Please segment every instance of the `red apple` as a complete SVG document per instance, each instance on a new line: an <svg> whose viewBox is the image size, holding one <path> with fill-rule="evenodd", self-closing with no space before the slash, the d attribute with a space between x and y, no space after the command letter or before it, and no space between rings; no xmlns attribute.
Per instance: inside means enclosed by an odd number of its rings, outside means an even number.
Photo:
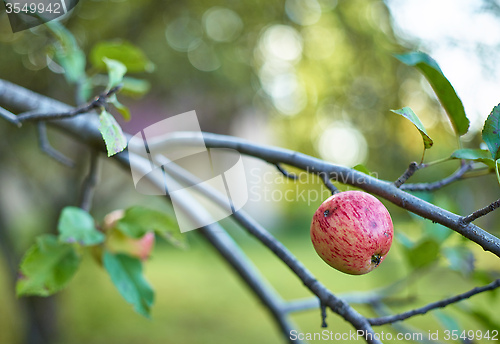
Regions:
<svg viewBox="0 0 500 344"><path fill-rule="evenodd" d="M389 212L381 202L372 195L359 191L348 191L338 193L330 197L321 204L313 216L310 233L313 246L320 257L329 265L347 274L359 275L367 273L376 268L385 258L390 248L393 237L393 225Z"/></svg>

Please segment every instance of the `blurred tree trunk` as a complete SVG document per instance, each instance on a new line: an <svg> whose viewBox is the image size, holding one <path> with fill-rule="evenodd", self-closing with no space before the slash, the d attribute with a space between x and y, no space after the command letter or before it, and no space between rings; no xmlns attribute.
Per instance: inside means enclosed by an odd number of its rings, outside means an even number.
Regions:
<svg viewBox="0 0 500 344"><path fill-rule="evenodd" d="M56 297L49 297L45 298L39 297L24 297L17 299L17 305L20 309L23 317L24 323L23 339L22 343L27 344L50 344L54 343L58 335L57 316L57 308ZM18 266L21 258L15 250L7 228L7 222L3 213L4 209L2 202L0 198L0 251L8 267L8 273L11 277L11 285L14 293L16 278L17 280Z"/></svg>

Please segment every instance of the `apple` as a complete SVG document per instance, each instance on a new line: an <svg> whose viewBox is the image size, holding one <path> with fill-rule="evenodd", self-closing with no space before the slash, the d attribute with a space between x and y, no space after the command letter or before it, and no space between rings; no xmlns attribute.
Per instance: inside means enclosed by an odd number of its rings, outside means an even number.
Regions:
<svg viewBox="0 0 500 344"><path fill-rule="evenodd" d="M390 248L393 237L393 224L389 212L379 200L370 194L360 191L346 191L332 195L321 204L313 216L310 233L313 246L320 257L328 264L334 268L345 273L355 275L365 274L376 268L385 258Z"/></svg>
<svg viewBox="0 0 500 344"><path fill-rule="evenodd" d="M127 236L117 229L115 227L117 223L125 214L125 210L116 210L106 215L103 221L103 230L108 233L106 242L105 244L108 249L113 252L122 252L138 258L144 261L148 259L154 247L155 239L155 235L153 231L145 233L142 237L135 239Z"/></svg>

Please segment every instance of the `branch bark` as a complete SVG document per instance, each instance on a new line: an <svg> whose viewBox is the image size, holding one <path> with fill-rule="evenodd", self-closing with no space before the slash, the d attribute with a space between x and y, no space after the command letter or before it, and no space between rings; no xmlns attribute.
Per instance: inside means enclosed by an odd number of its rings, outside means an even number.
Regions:
<svg viewBox="0 0 500 344"><path fill-rule="evenodd" d="M438 308L442 308L454 303L458 302L471 297L477 294L487 291L495 289L500 287L500 279L498 279L493 282L485 286L473 288L467 292L445 299L435 302L429 304L423 307L399 314L375 318L367 319L371 325L378 326L390 323L401 321L407 319L416 315L422 315L434 309Z"/></svg>

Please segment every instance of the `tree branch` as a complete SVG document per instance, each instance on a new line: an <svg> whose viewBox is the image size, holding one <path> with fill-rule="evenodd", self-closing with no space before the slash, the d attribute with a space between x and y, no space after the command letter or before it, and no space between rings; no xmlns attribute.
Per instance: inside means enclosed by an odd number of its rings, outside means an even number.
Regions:
<svg viewBox="0 0 500 344"><path fill-rule="evenodd" d="M404 324L400 323L391 323L393 328L400 333L407 334L411 336L412 341L420 342L425 344L428 343L441 343L441 342L428 339L429 335L424 333L419 330ZM390 314L389 309L386 305L379 300L372 303L371 305L374 311L380 316L386 316Z"/></svg>
<svg viewBox="0 0 500 344"><path fill-rule="evenodd" d="M16 116L12 113L8 111L2 107L0 107L0 117L1 117L11 123L19 127L21 127L21 122L20 124Z"/></svg>
<svg viewBox="0 0 500 344"><path fill-rule="evenodd" d="M479 287L474 288L467 292L445 299L429 304L423 307L406 312L394 315L368 319L369 323L373 326L378 326L390 323L401 321L407 319L416 315L421 315L426 313L434 309L438 308L442 308L454 303L458 302L471 297L477 294L487 291L495 289L500 287L500 279L498 279L493 282L485 286Z"/></svg>
<svg viewBox="0 0 500 344"><path fill-rule="evenodd" d="M61 153L57 150L52 147L49 142L46 130L46 126L44 122L38 122L36 124L39 146L40 150L50 157L62 164L69 167L74 167L74 162Z"/></svg>
<svg viewBox="0 0 500 344"><path fill-rule="evenodd" d="M500 207L500 199L498 199L487 206L478 210L467 216L463 218L463 222L465 223L469 223L475 220L480 217L485 215Z"/></svg>
<svg viewBox="0 0 500 344"><path fill-rule="evenodd" d="M96 151L91 151L90 156L89 172L84 181L82 187L79 204L82 209L88 212L90 212L97 184L99 180L100 166L99 153Z"/></svg>
<svg viewBox="0 0 500 344"><path fill-rule="evenodd" d="M339 192L338 190L333 184L330 179L330 177L329 175L325 173L319 172L318 174L322 180L325 186L331 191L332 195Z"/></svg>
<svg viewBox="0 0 500 344"><path fill-rule="evenodd" d="M302 169L310 173L318 174L322 172L326 173L336 181L354 186L384 198L398 206L437 223L444 225L479 245L485 250L491 252L500 258L500 239L477 226L472 224L464 224L462 217L425 201L404 191L403 186L397 188L390 182L381 180L349 168L337 165L297 152L285 149L256 144L236 137L207 133L203 133L203 138L206 146L210 148L228 148L236 150L243 154L261 159L273 164L282 163ZM164 146L188 146L199 142L199 134L190 132L179 132L157 140L147 141L150 149L158 148Z"/></svg>
<svg viewBox="0 0 500 344"><path fill-rule="evenodd" d="M419 165L415 162L411 162L409 166L405 172L394 182L394 185L398 188L402 185L419 169Z"/></svg>
<svg viewBox="0 0 500 344"><path fill-rule="evenodd" d="M297 180L298 178L298 176L296 174L288 172L288 171L281 166L281 164L275 164L276 168L286 177L293 180Z"/></svg>
<svg viewBox="0 0 500 344"><path fill-rule="evenodd" d="M106 107L107 105L107 99L111 96L116 93L121 89L122 85L118 85L107 92L95 97L92 101L85 105L72 109L68 111L60 112L53 112L41 113L36 110L32 110L21 114L16 117L18 122L43 121L61 119L73 117L82 114L87 113L97 108Z"/></svg>
<svg viewBox="0 0 500 344"><path fill-rule="evenodd" d="M456 171L451 175L441 180L435 182L429 183L418 183L401 185L400 189L407 191L432 191L443 187L462 178L466 172L472 169L472 164L464 164Z"/></svg>

